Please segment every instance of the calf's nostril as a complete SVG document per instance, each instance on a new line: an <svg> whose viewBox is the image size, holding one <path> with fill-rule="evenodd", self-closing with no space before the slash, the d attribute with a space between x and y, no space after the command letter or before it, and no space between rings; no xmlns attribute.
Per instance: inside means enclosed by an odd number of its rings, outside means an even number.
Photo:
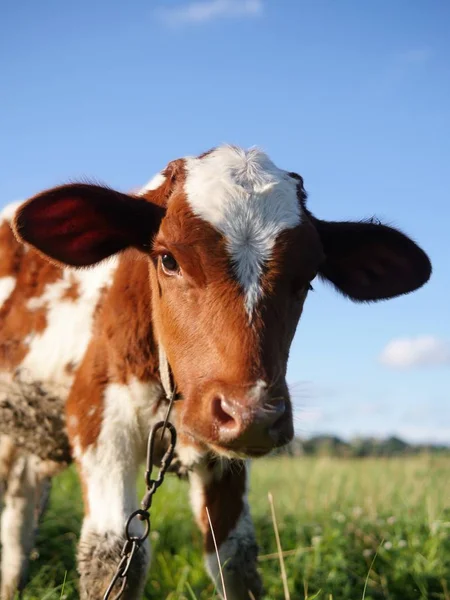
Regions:
<svg viewBox="0 0 450 600"><path fill-rule="evenodd" d="M233 414L234 411L227 401L221 396L217 396L213 398L212 405L212 414L214 419L219 423L220 427L234 428L237 424L235 417Z"/></svg>
<svg viewBox="0 0 450 600"><path fill-rule="evenodd" d="M286 412L287 406L286 400L284 398L280 398L282 399L278 400L274 407L274 409L277 415L281 416Z"/></svg>
<svg viewBox="0 0 450 600"><path fill-rule="evenodd" d="M276 424L285 414L287 409L287 404L285 399L281 399L267 405L265 410L267 417L267 419L270 423L272 425Z"/></svg>
<svg viewBox="0 0 450 600"><path fill-rule="evenodd" d="M277 431L281 427L283 427L287 410L287 404L285 400L283 400L274 405L271 407L269 421L269 429L272 433Z"/></svg>

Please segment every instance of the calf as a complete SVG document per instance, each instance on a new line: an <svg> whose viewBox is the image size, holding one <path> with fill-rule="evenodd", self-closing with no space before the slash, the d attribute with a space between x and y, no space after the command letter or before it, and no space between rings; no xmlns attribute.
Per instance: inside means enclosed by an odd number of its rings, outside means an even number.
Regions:
<svg viewBox="0 0 450 600"><path fill-rule="evenodd" d="M261 456L290 441L293 435L292 409L285 377L289 350L311 282L317 275L354 302L372 302L408 293L425 284L432 269L426 254L405 234L376 222L328 222L315 218L308 208L301 176L278 169L263 152L223 145L200 156L174 160L138 194L129 195L97 185L71 184L45 191L15 209L6 209L0 229L0 346L2 437L0 464L6 489L2 531L2 598L7 600L24 581L27 555L33 543L32 531L48 491L50 477L71 460L64 434L63 405L71 450L82 482L85 512L78 552L81 599L101 599L114 572L124 540L124 521L136 507L136 474L142 460L149 428L166 410L165 394L172 378L182 396L171 417L178 430L177 464L189 477L193 511L204 538L207 570L217 582L218 567L205 508L209 510L220 553L228 600L261 598L262 588L256 566L257 550L247 498L246 458ZM141 596L149 561L149 548L143 545L133 562L124 597L131 600Z"/></svg>

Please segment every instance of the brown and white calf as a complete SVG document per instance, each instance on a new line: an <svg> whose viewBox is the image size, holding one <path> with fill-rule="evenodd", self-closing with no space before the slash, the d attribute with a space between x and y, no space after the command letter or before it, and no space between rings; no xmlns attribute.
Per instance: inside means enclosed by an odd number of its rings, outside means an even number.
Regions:
<svg viewBox="0 0 450 600"><path fill-rule="evenodd" d="M79 547L80 594L83 599L100 599L115 569L124 539L124 521L136 507L136 474L144 455L149 428L167 410L162 382L168 362L182 397L171 416L178 429L177 465L189 475L193 512L203 533L207 568L215 580L218 570L205 508L209 509L220 550L229 600L261 598L261 583L256 567L257 549L247 499L246 458L260 456L289 441L293 434L292 410L285 375L290 346L312 280L318 275L354 302L377 301L413 291L428 281L432 267L425 253L407 236L377 222L328 222L315 218L308 208L301 176L278 169L263 152L223 145L200 156L173 161L139 193L130 195L96 185L72 184L45 191L15 209L6 209L0 229L0 346L2 437L0 464L6 489L2 528L2 599L10 598L15 588L23 584L33 530L51 475L70 460L64 435L63 404L71 448L83 485L85 514ZM143 547L134 562L125 598L136 599L142 594L149 558L149 547Z"/></svg>

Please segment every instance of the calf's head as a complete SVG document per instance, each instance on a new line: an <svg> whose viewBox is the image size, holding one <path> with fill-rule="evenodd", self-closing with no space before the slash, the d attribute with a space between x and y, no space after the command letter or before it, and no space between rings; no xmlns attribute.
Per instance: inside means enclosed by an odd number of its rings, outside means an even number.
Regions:
<svg viewBox="0 0 450 600"><path fill-rule="evenodd" d="M181 425L184 433L219 453L230 455L260 455L291 440L293 433L292 411L285 377L289 350L310 284L316 276L332 283L339 292L357 302L382 300L411 292L427 282L432 269L426 254L414 242L399 231L376 222L328 222L315 218L307 207L302 177L277 168L263 152L223 146L196 158L190 157L172 162L137 195L128 195L95 185L73 184L45 191L26 202L18 213L14 225L17 236L54 261L77 268L93 265L118 252L133 248L148 256L155 335L170 364L176 384L182 394Z"/></svg>

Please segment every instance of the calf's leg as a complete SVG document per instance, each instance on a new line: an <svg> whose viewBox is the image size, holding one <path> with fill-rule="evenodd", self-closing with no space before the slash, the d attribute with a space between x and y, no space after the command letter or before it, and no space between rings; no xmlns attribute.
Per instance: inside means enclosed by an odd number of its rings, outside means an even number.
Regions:
<svg viewBox="0 0 450 600"><path fill-rule="evenodd" d="M197 467L190 475L190 490L192 507L198 524L204 536L205 560L208 570L223 598L223 591L218 562L211 530L212 526L218 547L225 588L228 600L259 600L262 596L262 584L257 568L257 558L258 550L252 521L247 500L247 471L245 463L241 461L228 461L221 463L212 463ZM210 525L206 509L208 509L211 521Z"/></svg>
<svg viewBox="0 0 450 600"><path fill-rule="evenodd" d="M3 435L0 444L0 455L1 475L4 482L4 507L1 519L1 539L2 545L1 568L1 600L8 600L14 597L16 591L22 589L26 583L29 558L30 553L34 544L38 521L45 507L50 488L50 478L42 474L42 460L32 455L26 454L15 449L9 440L5 440Z"/></svg>
<svg viewBox="0 0 450 600"><path fill-rule="evenodd" d="M6 492L8 479L13 462L17 454L17 449L11 437L3 434L0 437L0 489L1 499L3 500L4 493Z"/></svg>
<svg viewBox="0 0 450 600"><path fill-rule="evenodd" d="M125 523L130 514L137 508L136 489L136 479L139 460L135 442L136 436L132 415L126 415L126 403L121 418L114 419L105 411L101 432L96 441L83 450L76 450L77 460L83 487L85 511L78 551L78 567L80 575L80 600L101 600L105 593L121 559L120 554L125 542ZM130 567L123 600L136 600L142 596L149 563L150 550L147 540L136 553ZM130 527L132 535L140 535L143 531L142 523L136 518ZM110 598L114 598L123 581L119 579ZM116 402L112 401L109 407L111 413ZM118 398L117 402L123 402L123 398Z"/></svg>

